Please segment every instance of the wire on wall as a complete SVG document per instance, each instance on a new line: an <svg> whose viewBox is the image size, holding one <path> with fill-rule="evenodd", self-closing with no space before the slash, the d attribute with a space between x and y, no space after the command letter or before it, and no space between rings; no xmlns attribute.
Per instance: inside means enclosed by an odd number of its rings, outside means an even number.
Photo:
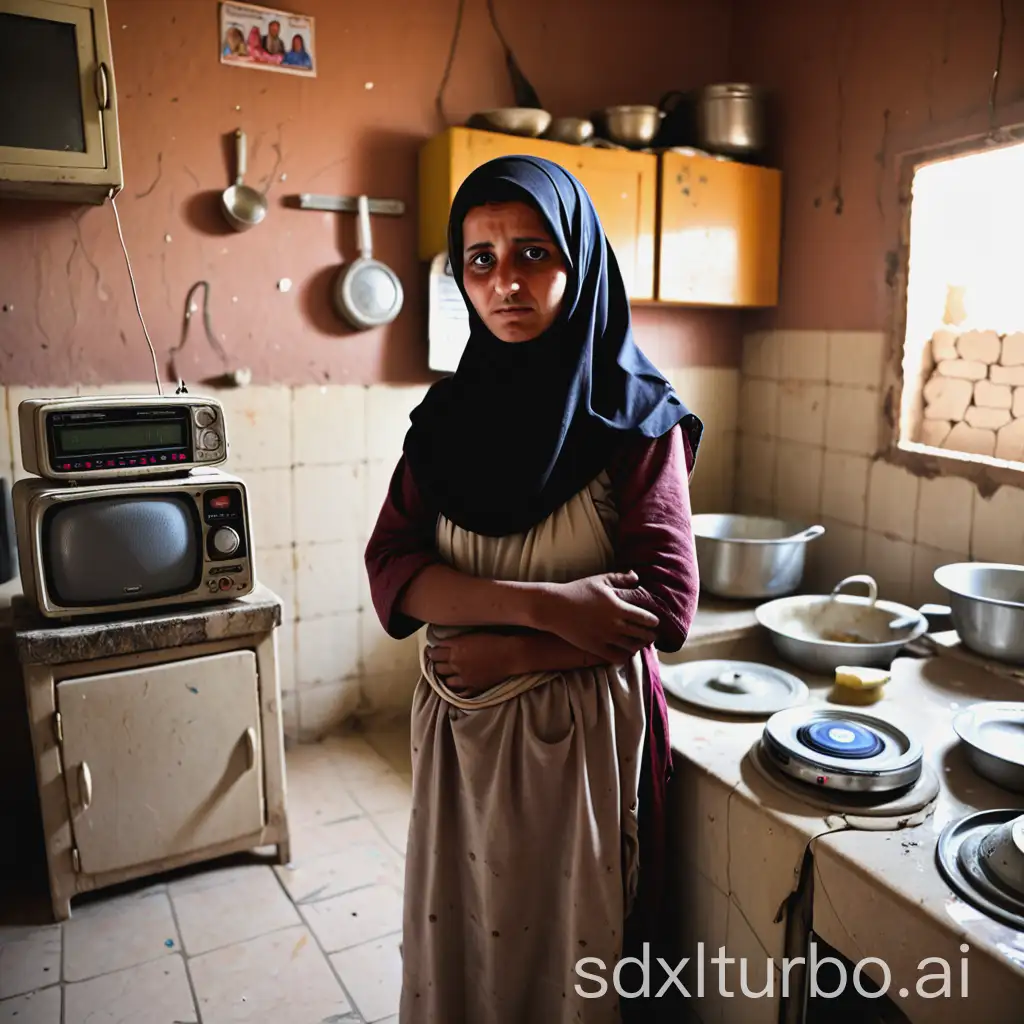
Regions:
<svg viewBox="0 0 1024 1024"><path fill-rule="evenodd" d="M134 300L137 312L153 362L154 373L158 394L162 396L162 388L156 355L143 317L129 257L122 230L113 190L110 191L109 196L113 210L119 238L126 262Z"/></svg>

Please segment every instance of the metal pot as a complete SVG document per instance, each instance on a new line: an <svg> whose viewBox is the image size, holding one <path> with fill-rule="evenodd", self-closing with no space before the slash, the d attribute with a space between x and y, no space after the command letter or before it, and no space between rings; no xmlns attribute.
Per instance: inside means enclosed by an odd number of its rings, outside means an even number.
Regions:
<svg viewBox="0 0 1024 1024"><path fill-rule="evenodd" d="M1024 702L999 702L983 701L959 713L953 723L954 730L964 746L968 761L979 775L1006 789L1024 794Z"/></svg>
<svg viewBox="0 0 1024 1024"><path fill-rule="evenodd" d="M710 152L736 156L752 156L760 153L766 148L766 113L763 92L753 85L741 83L727 83L707 86L697 91L696 111L698 146Z"/></svg>
<svg viewBox="0 0 1024 1024"><path fill-rule="evenodd" d="M623 146L642 147L650 145L659 132L665 113L656 106L644 105L625 105L605 108L602 117L606 134L610 140Z"/></svg>
<svg viewBox="0 0 1024 1024"><path fill-rule="evenodd" d="M1024 566L1010 564L965 562L945 565L935 571L934 580L949 592L953 625L965 645L978 654L1012 664L1024 664Z"/></svg>
<svg viewBox="0 0 1024 1024"><path fill-rule="evenodd" d="M825 533L823 525L810 526L766 517L720 514L699 514L692 517L693 528L701 585L708 593L725 598L750 599L777 597L792 593L799 587L803 576L807 543Z"/></svg>
<svg viewBox="0 0 1024 1024"><path fill-rule="evenodd" d="M756 621L769 632L773 645L783 658L818 675L832 675L839 666L889 667L901 649L928 631L928 620L920 611L898 603L878 600L877 584L871 576L855 575L840 581L829 595L799 595L768 602L755 609ZM840 594L843 589L854 582L868 585L868 597Z"/></svg>

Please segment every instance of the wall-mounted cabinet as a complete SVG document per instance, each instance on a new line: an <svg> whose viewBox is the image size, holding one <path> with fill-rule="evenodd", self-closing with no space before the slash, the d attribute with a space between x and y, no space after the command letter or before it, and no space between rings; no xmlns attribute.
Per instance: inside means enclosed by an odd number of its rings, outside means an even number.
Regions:
<svg viewBox="0 0 1024 1024"><path fill-rule="evenodd" d="M655 295L655 231L658 169L655 155L585 147L463 128L453 128L430 140L420 152L419 255L425 261L447 250L447 224L450 206L460 185L475 168L497 157L520 154L548 158L576 176L590 195L620 265L628 294L635 300L652 300Z"/></svg>
<svg viewBox="0 0 1024 1024"><path fill-rule="evenodd" d="M781 173L776 170L708 157L669 152L657 154L584 147L463 128L453 128L427 142L420 153L419 202L419 256L426 261L445 251L449 208L460 185L472 170L495 157L516 154L544 157L566 168L579 179L591 196L621 268L628 294L633 301L702 306L763 307L777 304L781 213Z"/></svg>
<svg viewBox="0 0 1024 1024"><path fill-rule="evenodd" d="M123 186L115 89L106 0L2 0L0 7L0 32L8 58L0 62L0 191L1 195L99 204Z"/></svg>

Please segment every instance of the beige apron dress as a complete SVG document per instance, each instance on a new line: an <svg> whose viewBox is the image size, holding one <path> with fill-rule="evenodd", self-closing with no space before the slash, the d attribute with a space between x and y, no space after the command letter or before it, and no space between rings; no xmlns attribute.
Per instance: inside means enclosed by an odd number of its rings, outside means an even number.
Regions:
<svg viewBox="0 0 1024 1024"><path fill-rule="evenodd" d="M471 700L455 696L433 671L422 648L461 631L428 626L420 648L421 673L412 708L413 801L406 860L401 1024L619 1024L622 1018L612 973L622 954L623 925L635 895L638 869L637 798L645 727L640 654L625 666L513 676ZM603 474L526 534L495 538L468 533L441 517L436 535L441 558L461 572L503 580L564 582L614 569L611 539L617 519L607 474ZM623 975L623 987L635 989L634 966Z"/></svg>

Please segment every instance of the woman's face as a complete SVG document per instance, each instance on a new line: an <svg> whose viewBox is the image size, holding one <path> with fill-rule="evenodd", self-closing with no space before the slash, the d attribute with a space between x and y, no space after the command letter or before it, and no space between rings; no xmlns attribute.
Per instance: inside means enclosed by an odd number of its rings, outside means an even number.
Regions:
<svg viewBox="0 0 1024 1024"><path fill-rule="evenodd" d="M542 217L532 206L521 202L503 202L472 208L463 221L464 288L478 314L495 337L510 343L532 340L541 334L556 320L566 288L567 272L562 253L551 237Z"/></svg>

